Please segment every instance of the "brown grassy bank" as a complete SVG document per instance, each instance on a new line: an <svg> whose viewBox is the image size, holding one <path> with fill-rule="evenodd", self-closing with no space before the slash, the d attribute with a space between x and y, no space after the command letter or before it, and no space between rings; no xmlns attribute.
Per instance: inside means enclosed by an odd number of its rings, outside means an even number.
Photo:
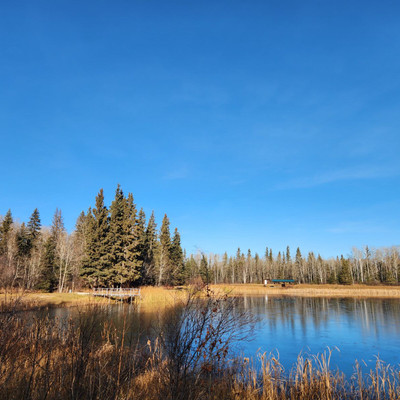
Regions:
<svg viewBox="0 0 400 400"><path fill-rule="evenodd" d="M341 285L314 285L306 284L290 285L286 287L282 287L279 285L269 285L266 287L260 284L220 284L211 286L215 289L231 293L233 295L286 295L293 296L316 297L358 297L362 298L369 297L396 298L400 298L400 286L378 286L358 285L356 284L347 286Z"/></svg>
<svg viewBox="0 0 400 400"><path fill-rule="evenodd" d="M67 293L47 293L36 291L26 291L13 289L9 290L3 289L0 293L0 311L2 304L7 304L12 301L20 310L29 310L47 307L74 307L97 304L104 304L113 303L117 301L101 297L96 297L92 295L92 291L83 289L81 292ZM168 307L172 306L185 296L187 288L176 289L163 287L149 287L141 287L141 298L135 298L134 302L139 305L141 309L152 311L156 309Z"/></svg>
<svg viewBox="0 0 400 400"><path fill-rule="evenodd" d="M260 284L220 284L211 286L212 290L222 293L228 293L233 296L254 295L278 295L312 297L346 297L365 298L369 297L378 298L400 298L400 286L378 286L356 285L345 286L341 285L310 285L302 284L283 287L277 285L264 287ZM111 302L107 299L92 296L90 290L86 290L76 293L45 293L41 292L9 290L7 291L3 290L0 294L0 304L5 301L10 300L18 302L20 309L32 309L44 307L60 306L73 307L94 304L103 304ZM152 311L161 308L170 307L180 301L188 289L186 288L148 287L141 287L141 298L134 301L141 306L141 310Z"/></svg>

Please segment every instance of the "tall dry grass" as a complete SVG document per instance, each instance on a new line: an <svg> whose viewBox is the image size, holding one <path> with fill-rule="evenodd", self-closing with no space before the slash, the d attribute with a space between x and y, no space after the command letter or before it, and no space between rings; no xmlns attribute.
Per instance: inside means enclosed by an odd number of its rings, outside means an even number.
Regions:
<svg viewBox="0 0 400 400"><path fill-rule="evenodd" d="M400 286L378 286L356 285L347 286L339 285L295 285L282 288L278 285L264 287L260 284L219 284L210 286L214 292L236 296L278 295L312 297L348 297L365 298L369 297L380 298L400 298ZM106 304L116 301L92 296L90 291L78 293L48 293L25 291L13 289L1 289L0 294L0 308L2 303L11 300L18 302L20 310L24 310L58 306L63 307L72 307L96 304ZM136 298L135 303L140 306L141 311L150 312L176 306L187 294L189 287L174 288L146 286L141 288L141 298Z"/></svg>
<svg viewBox="0 0 400 400"><path fill-rule="evenodd" d="M347 380L340 371L333 371L330 366L330 350L319 356L309 357L299 356L295 367L287 374L278 358L271 355L261 354L254 360L243 358L230 358L225 350L226 346L221 340L232 327L230 320L230 306L235 303L225 303L224 297L205 294L201 299L186 298L180 303L185 316L180 320L178 311L165 320L171 331L161 330L156 337L143 342L129 337L130 326L125 314L118 330L109 320L106 307L99 305L91 305L81 310L76 318L63 321L45 317L23 318L24 313L16 312L18 305L14 300L3 302L0 317L0 399L7 399L168 399L246 399L250 400L267 399L400 399L399 371L377 360L375 369L364 374L359 364L355 364L355 374ZM193 331L186 323L187 318L192 318L192 323L200 321ZM217 326L222 328L223 336L218 333Z"/></svg>
<svg viewBox="0 0 400 400"><path fill-rule="evenodd" d="M316 285L307 284L289 285L285 287L278 285L268 285L265 287L261 284L219 284L211 286L213 289L223 291L232 295L282 295L295 296L318 297L351 297L364 298L369 297L396 298L400 298L400 286L378 286L358 285L356 284L347 286L341 285Z"/></svg>

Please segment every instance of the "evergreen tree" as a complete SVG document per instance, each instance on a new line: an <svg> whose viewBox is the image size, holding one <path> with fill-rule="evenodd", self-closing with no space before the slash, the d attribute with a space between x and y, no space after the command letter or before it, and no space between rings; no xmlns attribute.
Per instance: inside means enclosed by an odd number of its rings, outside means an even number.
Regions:
<svg viewBox="0 0 400 400"><path fill-rule="evenodd" d="M42 262L40 279L36 289L42 290L48 292L53 292L56 288L57 282L55 270L56 266L56 244L54 236L50 235L47 239L44 244L44 254Z"/></svg>
<svg viewBox="0 0 400 400"><path fill-rule="evenodd" d="M158 272L158 284L172 284L169 280L171 276L171 261L170 256L171 252L171 248L170 223L166 213L163 219L161 228L160 233L160 248Z"/></svg>
<svg viewBox="0 0 400 400"><path fill-rule="evenodd" d="M82 275L90 286L105 286L107 285L110 273L111 262L110 247L109 224L109 213L107 208L104 204L104 198L103 189L101 189L96 198L95 208L89 211L86 217L87 221L86 257L83 264Z"/></svg>
<svg viewBox="0 0 400 400"><path fill-rule="evenodd" d="M142 278L143 272L143 266L146 254L146 216L144 210L141 208L139 211L135 224L134 228L135 238L136 243L135 244L136 261L137 269L137 279Z"/></svg>
<svg viewBox="0 0 400 400"><path fill-rule="evenodd" d="M136 211L136 206L134 202L133 196L130 192L125 200L124 221L124 243L125 249L124 253L125 259L125 264L127 271L127 283L130 285L134 285L138 283L141 277L143 261L142 256L144 245L145 217L143 210L140 210L138 217Z"/></svg>
<svg viewBox="0 0 400 400"><path fill-rule="evenodd" d="M335 284L337 283L337 279L334 269L331 269L327 279L327 283L330 284Z"/></svg>
<svg viewBox="0 0 400 400"><path fill-rule="evenodd" d="M353 282L351 273L350 268L350 263L348 259L343 258L343 255L341 258L341 269L338 276L338 280L340 284L345 285L351 285Z"/></svg>
<svg viewBox="0 0 400 400"><path fill-rule="evenodd" d="M176 227L175 229L173 239L171 245L171 252L170 254L172 266L171 271L172 271L172 275L170 278L172 285L181 285L185 283L186 276L185 275L185 268L183 250L182 252L180 235Z"/></svg>
<svg viewBox="0 0 400 400"><path fill-rule="evenodd" d="M149 219L145 233L145 237L143 253L143 268L142 272L143 278L143 283L151 285L155 284L156 280L155 270L157 247L157 226L156 226L154 213L153 211Z"/></svg>
<svg viewBox="0 0 400 400"><path fill-rule="evenodd" d="M110 218L110 226L109 235L111 246L111 262L112 266L107 277L107 280L121 286L127 281L129 280L129 267L127 264L127 258L125 252L127 248L127 231L130 227L132 236L133 234L133 226L134 221L125 221L126 208L127 208L123 193L119 184L116 191L114 200L111 205L110 210L111 215Z"/></svg>
<svg viewBox="0 0 400 400"><path fill-rule="evenodd" d="M302 268L303 270L303 260L301 252L299 247L297 247L295 259L296 272L299 277L300 275L301 282L305 281L304 280L303 273ZM290 278L293 278L292 274L290 274Z"/></svg>
<svg viewBox="0 0 400 400"><path fill-rule="evenodd" d="M75 230L73 238L74 242L75 254L75 259L74 268L72 274L72 288L76 287L77 283L79 286L79 278L82 272L84 264L87 247L87 241L89 218L89 213L91 216L91 210L89 209L87 217L83 210L78 217L75 226Z"/></svg>
<svg viewBox="0 0 400 400"><path fill-rule="evenodd" d="M202 280L204 284L209 285L213 279L212 272L209 267L209 265L207 261L207 259L203 253L200 263L199 273Z"/></svg>
<svg viewBox="0 0 400 400"><path fill-rule="evenodd" d="M26 259L30 255L31 247L29 232L25 225L25 223L22 223L17 233L16 239L17 249L17 256L18 256L20 260Z"/></svg>
<svg viewBox="0 0 400 400"><path fill-rule="evenodd" d="M198 266L196 261L193 255L191 254L189 258L186 260L185 265L185 269L188 280L190 278L196 278L194 277L198 276Z"/></svg>
<svg viewBox="0 0 400 400"><path fill-rule="evenodd" d="M27 224L27 230L29 238L29 256L27 273L24 284L26 288L30 289L35 285L40 274L40 269L42 254L43 252L41 226L40 214L37 208L35 208Z"/></svg>
<svg viewBox="0 0 400 400"><path fill-rule="evenodd" d="M9 209L6 214L0 226L0 255L5 254L6 254L7 250L8 243L13 223L13 219L12 217L11 210Z"/></svg>
<svg viewBox="0 0 400 400"><path fill-rule="evenodd" d="M267 260L269 256L269 251L268 247L266 247L265 252L265 260Z"/></svg>
<svg viewBox="0 0 400 400"><path fill-rule="evenodd" d="M287 264L290 264L291 263L291 259L290 250L289 246L287 246L286 251L286 260Z"/></svg>
<svg viewBox="0 0 400 400"><path fill-rule="evenodd" d="M27 227L32 245L33 247L36 244L40 236L41 224L40 215L37 207L33 212L27 225Z"/></svg>

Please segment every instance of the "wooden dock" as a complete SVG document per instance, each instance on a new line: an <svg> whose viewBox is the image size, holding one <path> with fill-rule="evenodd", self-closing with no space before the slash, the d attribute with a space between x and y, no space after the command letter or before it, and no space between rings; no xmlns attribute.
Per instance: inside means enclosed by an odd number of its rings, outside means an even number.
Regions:
<svg viewBox="0 0 400 400"><path fill-rule="evenodd" d="M131 302L136 297L141 297L140 288L95 288L92 296L101 297L105 297L111 299L117 299L122 301L126 300Z"/></svg>

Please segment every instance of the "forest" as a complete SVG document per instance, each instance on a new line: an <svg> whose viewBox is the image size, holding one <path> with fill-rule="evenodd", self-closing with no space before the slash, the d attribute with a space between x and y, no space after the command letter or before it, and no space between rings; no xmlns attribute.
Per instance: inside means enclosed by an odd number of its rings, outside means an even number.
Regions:
<svg viewBox="0 0 400 400"><path fill-rule="evenodd" d="M85 287L128 287L146 285L180 286L200 278L206 283L261 283L266 279L282 278L295 280L300 283L331 284L400 284L400 247L371 249L367 246L362 249L353 248L350 256L326 259L311 251L305 257L298 247L293 256L289 247L276 253L267 246L263 255L251 251L243 252L239 248L235 255L221 254L187 254L182 250L180 233L176 227L171 235L169 219L165 213L159 230L153 211L148 220L142 208L138 210L132 194L125 195L118 184L114 199L108 208L104 203L104 196L102 188L95 199L95 205L78 216L74 231L70 233L65 229L61 210L56 210L50 227L41 226L39 209L34 209L28 222L19 223L14 220L11 210L0 218L0 287L17 287L25 289L62 292Z"/></svg>

